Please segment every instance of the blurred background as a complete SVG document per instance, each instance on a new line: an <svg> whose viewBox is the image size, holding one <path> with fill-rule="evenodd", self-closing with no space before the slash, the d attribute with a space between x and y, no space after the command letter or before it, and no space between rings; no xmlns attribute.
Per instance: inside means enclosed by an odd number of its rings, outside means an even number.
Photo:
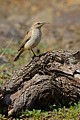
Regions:
<svg viewBox="0 0 80 120"><path fill-rule="evenodd" d="M37 21L49 22L51 24L45 25L42 29L42 39L40 43L37 48L34 49L37 54L40 54L47 51L58 50L62 50L60 49L67 50L80 50L80 0L0 0L0 72L2 73L2 77L5 72L5 71L9 71L15 69L20 65L24 63L30 59L32 55L30 52L31 51L24 52L18 61L14 63L13 60L16 53L23 39L29 28L32 24L33 23ZM5 49L5 53L4 50L4 48ZM9 42L12 41L11 43Z"/></svg>

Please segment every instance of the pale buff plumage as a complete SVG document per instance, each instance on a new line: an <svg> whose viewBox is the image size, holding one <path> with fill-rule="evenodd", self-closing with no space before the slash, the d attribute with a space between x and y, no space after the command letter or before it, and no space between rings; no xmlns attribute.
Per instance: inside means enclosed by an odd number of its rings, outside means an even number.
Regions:
<svg viewBox="0 0 80 120"><path fill-rule="evenodd" d="M41 39L41 27L46 23L41 22L37 22L33 24L30 29L27 33L18 51L18 54L15 56L14 61L18 60L18 59L24 50L31 50L35 56L35 54L34 51L32 49L38 45Z"/></svg>

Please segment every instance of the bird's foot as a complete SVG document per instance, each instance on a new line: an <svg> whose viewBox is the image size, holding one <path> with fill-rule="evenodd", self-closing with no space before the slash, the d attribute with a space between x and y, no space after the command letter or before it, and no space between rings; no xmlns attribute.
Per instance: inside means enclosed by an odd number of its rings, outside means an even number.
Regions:
<svg viewBox="0 0 80 120"><path fill-rule="evenodd" d="M34 54L32 58L33 60L35 57L39 57L38 56Z"/></svg>

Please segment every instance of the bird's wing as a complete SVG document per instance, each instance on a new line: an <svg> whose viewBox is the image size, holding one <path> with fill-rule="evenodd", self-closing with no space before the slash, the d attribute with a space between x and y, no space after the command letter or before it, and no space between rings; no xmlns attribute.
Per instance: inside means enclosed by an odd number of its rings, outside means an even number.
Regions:
<svg viewBox="0 0 80 120"><path fill-rule="evenodd" d="M20 47L18 50L19 51L23 48L25 44L31 37L32 32L30 31L28 31Z"/></svg>

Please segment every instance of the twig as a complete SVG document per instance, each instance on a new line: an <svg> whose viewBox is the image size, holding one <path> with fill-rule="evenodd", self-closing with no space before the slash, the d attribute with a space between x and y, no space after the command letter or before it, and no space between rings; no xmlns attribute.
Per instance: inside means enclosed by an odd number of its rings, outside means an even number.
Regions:
<svg viewBox="0 0 80 120"><path fill-rule="evenodd" d="M12 38L9 43L4 50L0 56L1 58L3 56L5 52L12 42L13 40L13 38Z"/></svg>

